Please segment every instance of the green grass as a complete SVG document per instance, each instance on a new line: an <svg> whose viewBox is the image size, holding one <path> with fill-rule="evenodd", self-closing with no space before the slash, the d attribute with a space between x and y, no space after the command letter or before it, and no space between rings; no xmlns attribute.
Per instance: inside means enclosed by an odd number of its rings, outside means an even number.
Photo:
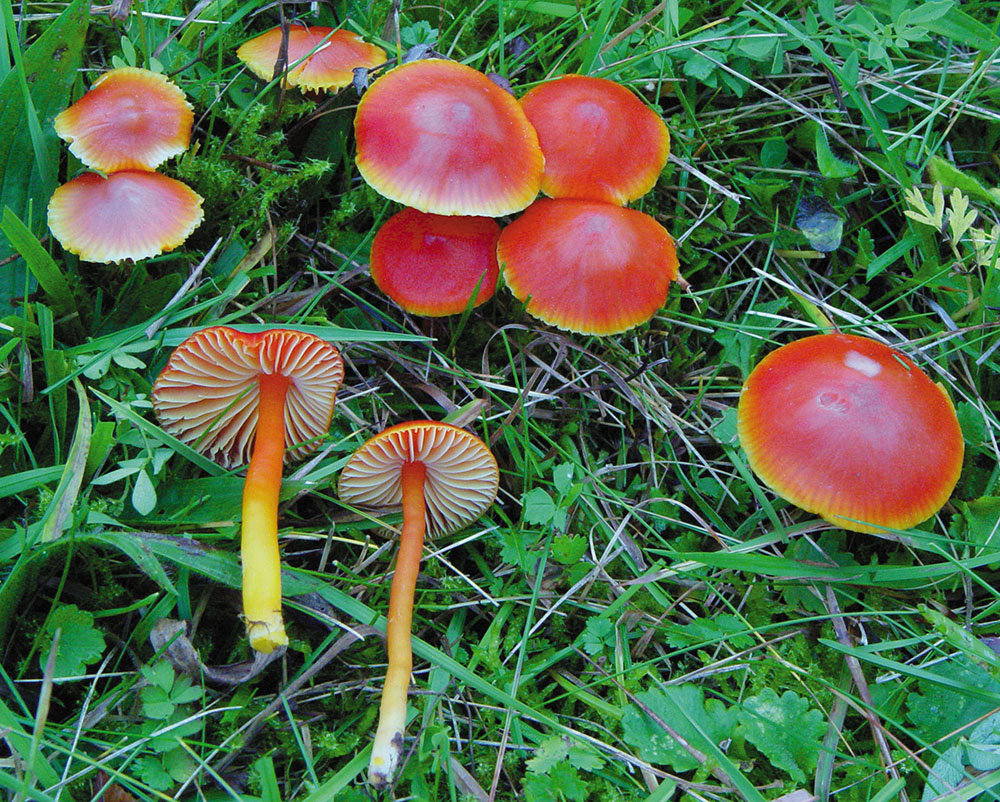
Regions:
<svg viewBox="0 0 1000 802"><path fill-rule="evenodd" d="M76 4L3 3L0 68L0 695L0 788L9 800L96 800L105 777L138 800L362 800L376 796L364 780L385 662L381 640L394 548L384 520L359 516L338 502L333 483L350 453L381 426L416 417L459 421L489 442L502 470L499 500L476 525L427 546L418 584L406 762L388 798L427 800L769 800L804 791L825 802L1000 799L1000 660L998 391L1000 48L994 3L767 4L521 1L402 7L398 19L402 47L431 38L448 56L509 77L518 95L546 78L580 70L627 83L665 117L674 154L652 193L635 203L675 236L685 280L650 323L606 339L566 333L532 320L506 289L465 318L413 319L376 291L365 269L373 230L397 208L363 184L353 165L353 91L319 102L258 82L235 61L236 46L278 22L275 8L218 0L184 23L191 5L150 0L117 24ZM751 473L735 438L735 404L746 373L776 346L832 327L881 339L902 350L951 394L967 441L964 471L949 505L918 529L876 537L837 530L779 499ZM239 472L226 472L157 427L148 394L171 349L197 327L219 323L319 331L343 349L347 373L330 433L315 457L286 469L280 520L290 647L282 659L254 669L239 619ZM115 62L161 65L196 107L195 147L163 168L205 196L206 221L178 252L133 265L82 264L49 236L43 213L53 186L81 170L52 131L52 118ZM395 52L396 25L389 3L334 2L312 16L308 6L284 6L284 15L350 27ZM796 227L796 206L803 197L820 196L844 223L840 247L821 255ZM157 650L164 619L188 622L185 640ZM962 229L963 196L977 219Z"/></svg>

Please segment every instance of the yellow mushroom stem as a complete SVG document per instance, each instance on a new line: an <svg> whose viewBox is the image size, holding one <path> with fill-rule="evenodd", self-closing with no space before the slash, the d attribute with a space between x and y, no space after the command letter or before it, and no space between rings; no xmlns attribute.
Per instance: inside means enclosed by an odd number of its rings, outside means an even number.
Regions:
<svg viewBox="0 0 1000 802"><path fill-rule="evenodd" d="M414 594L419 568L425 531L425 517L424 484L426 469L423 462L405 462L401 471L403 521L395 571L390 592L386 643L388 662L380 709L379 722L374 741L369 768L369 782L380 788L391 784L402 750L406 716L407 696L412 665L411 630Z"/></svg>
<svg viewBox="0 0 1000 802"><path fill-rule="evenodd" d="M284 436L284 407L289 378L276 374L264 374L259 379L258 420L253 451L248 469L243 492L241 545L243 610L248 638L253 649L266 654L288 643L281 612L281 571L277 532L277 512L285 447Z"/></svg>

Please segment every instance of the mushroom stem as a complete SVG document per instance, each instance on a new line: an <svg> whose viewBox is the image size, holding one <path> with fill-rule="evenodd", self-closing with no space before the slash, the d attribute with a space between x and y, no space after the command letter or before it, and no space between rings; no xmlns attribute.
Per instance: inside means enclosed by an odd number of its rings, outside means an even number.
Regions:
<svg viewBox="0 0 1000 802"><path fill-rule="evenodd" d="M369 781L378 788L391 784L402 750L403 732L405 727L407 695L412 665L411 634L413 602L425 531L425 517L424 484L426 468L423 462L404 462L401 471L403 521L395 571L390 592L386 646L389 659L380 707L379 722L374 741L369 768Z"/></svg>
<svg viewBox="0 0 1000 802"><path fill-rule="evenodd" d="M277 512L285 447L284 436L284 408L289 379L278 374L264 374L259 379L258 421L252 457L249 464L243 492L241 554L243 566L242 588L243 592L243 609L247 634L253 649L266 654L288 643L281 614L281 592L280 559L277 534Z"/></svg>

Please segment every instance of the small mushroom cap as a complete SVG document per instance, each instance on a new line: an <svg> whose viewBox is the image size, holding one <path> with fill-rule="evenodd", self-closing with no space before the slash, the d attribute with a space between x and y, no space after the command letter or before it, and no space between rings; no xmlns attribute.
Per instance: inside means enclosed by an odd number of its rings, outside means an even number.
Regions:
<svg viewBox="0 0 1000 802"><path fill-rule="evenodd" d="M371 275L378 287L404 309L418 315L439 316L463 313L478 284L479 290L473 306L479 306L494 295L499 271L495 252L501 228L492 218L432 215L413 209L404 209L385 222L373 238L370 263Z"/></svg>
<svg viewBox="0 0 1000 802"><path fill-rule="evenodd" d="M140 260L174 249L183 243L203 219L202 198L183 183L154 172L127 170L103 176L97 173L84 173L56 189L48 204L48 224L53 234L67 250L90 262L110 263L127 259Z"/></svg>
<svg viewBox="0 0 1000 802"><path fill-rule="evenodd" d="M537 133L545 161L541 190L550 197L590 199L623 205L643 195L653 187L669 156L670 140L666 126L659 116L628 89L610 80L582 75L569 74L534 87L521 100L522 107Z"/></svg>
<svg viewBox="0 0 1000 802"><path fill-rule="evenodd" d="M129 169L152 170L167 159L184 151L189 145L194 114L182 91L164 75L140 68L122 67L104 73L89 92L55 118L55 130L60 137L69 143L69 150L87 166L106 173Z"/></svg>
<svg viewBox="0 0 1000 802"><path fill-rule="evenodd" d="M288 39L288 64L290 68L285 77L287 85L311 91L336 90L352 83L354 69L360 67L372 68L386 62L386 53L381 47L365 42L359 35L347 30L316 26L290 25ZM278 26L244 43L237 51L237 56L258 77L268 81L272 79L281 43L281 28Z"/></svg>
<svg viewBox="0 0 1000 802"><path fill-rule="evenodd" d="M530 314L552 325L578 333L604 335L619 333L649 320L666 301L670 282L678 277L678 263L672 238L654 218L632 209L595 201L542 198L531 205L522 216L503 229L498 244L498 254L507 285Z"/></svg>
<svg viewBox="0 0 1000 802"><path fill-rule="evenodd" d="M424 492L427 515L427 532L430 537L454 532L480 517L496 498L499 479L498 465L487 447L478 437L450 424L431 421L413 421L389 427L371 438L356 451L342 470L338 485L338 494L343 501L351 505L378 507L400 506L402 502L401 471L404 462L423 462L426 469Z"/></svg>
<svg viewBox="0 0 1000 802"><path fill-rule="evenodd" d="M478 215L496 217L524 209L539 192L544 159L536 135L516 99L476 69L449 60L427 59L401 64L376 80L360 100L355 120L358 172L383 196L428 213L448 215Z"/></svg>
<svg viewBox="0 0 1000 802"><path fill-rule="evenodd" d="M845 529L877 533L881 528L908 529L931 516L948 500L961 472L964 443L952 402L941 386L933 382L907 356L877 341L853 335L829 334L806 337L775 349L756 366L743 385L738 408L738 435L751 467L780 497Z"/></svg>
<svg viewBox="0 0 1000 802"><path fill-rule="evenodd" d="M337 349L317 336L292 330L273 329L258 333L244 333L222 325L196 331L175 349L151 390L153 407L163 429L227 469L248 463L252 452L257 425L258 379L263 374L279 374L290 378L284 408L286 461L301 459L319 447L316 440L328 431L337 391L344 377L343 362Z"/></svg>

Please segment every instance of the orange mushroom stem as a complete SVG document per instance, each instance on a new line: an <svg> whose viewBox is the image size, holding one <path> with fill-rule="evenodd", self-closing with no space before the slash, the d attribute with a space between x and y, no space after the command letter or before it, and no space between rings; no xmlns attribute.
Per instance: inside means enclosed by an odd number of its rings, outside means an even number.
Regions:
<svg viewBox="0 0 1000 802"><path fill-rule="evenodd" d="M250 644L257 652L270 653L288 644L281 613L281 574L278 541L278 506L284 457L299 459L314 451L330 424L337 390L343 379L343 362L336 348L314 335L279 328L248 334L221 325L196 331L176 348L153 386L151 398L155 412L165 430L229 470L248 464L242 503L242 586L245 623Z"/></svg>
<svg viewBox="0 0 1000 802"><path fill-rule="evenodd" d="M337 491L345 503L366 506L401 506L403 514L399 552L391 587L387 628L388 667L380 706L380 715L369 766L369 782L381 789L391 784L402 753L408 688L412 666L411 633L414 595L425 533L430 537L453 532L477 518L491 505L497 494L499 475L497 464L485 443L475 436L449 424L426 421L411 421L385 429L362 445L348 461L340 475Z"/></svg>
<svg viewBox="0 0 1000 802"><path fill-rule="evenodd" d="M391 584L386 643L388 662L383 692L380 705L379 724L375 735L368 778L373 785L382 786L388 784L394 774L401 750L405 724L408 688L412 666L411 633L414 597L425 532L425 519L424 482L427 469L423 462L405 462L401 470L401 481L403 520L395 573Z"/></svg>
<svg viewBox="0 0 1000 802"><path fill-rule="evenodd" d="M278 374L262 374L259 379L258 424L254 447L243 490L241 551L243 608L249 642L255 650L267 653L288 643L281 612L281 586L280 555L277 532L277 513L285 448L284 435L285 398L289 384L288 377Z"/></svg>

